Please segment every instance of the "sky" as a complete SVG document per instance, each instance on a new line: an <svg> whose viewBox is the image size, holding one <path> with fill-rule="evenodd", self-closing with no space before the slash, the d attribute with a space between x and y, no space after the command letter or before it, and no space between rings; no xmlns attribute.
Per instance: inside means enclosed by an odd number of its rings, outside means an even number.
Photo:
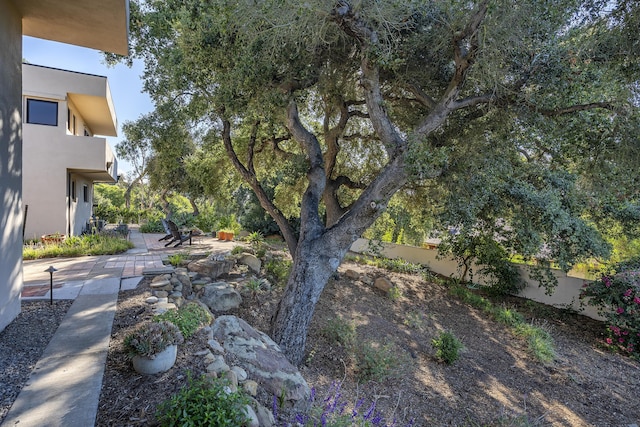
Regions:
<svg viewBox="0 0 640 427"><path fill-rule="evenodd" d="M142 80L143 66L140 62L134 63L132 69L121 63L112 68L104 64L101 52L97 50L23 36L23 59L32 64L103 76L107 77L118 122L118 137L106 137L115 153L115 145L123 139L122 124L126 121L134 121L140 116L153 110L152 101L146 93L142 93ZM125 173L131 169L130 164L118 158L118 174Z"/></svg>

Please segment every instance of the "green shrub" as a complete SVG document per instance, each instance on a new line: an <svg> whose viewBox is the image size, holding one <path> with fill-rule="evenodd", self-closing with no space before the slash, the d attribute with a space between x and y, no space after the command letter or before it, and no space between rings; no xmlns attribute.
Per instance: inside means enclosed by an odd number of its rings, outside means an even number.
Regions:
<svg viewBox="0 0 640 427"><path fill-rule="evenodd" d="M175 253L177 254L170 255L168 258L169 263L173 266L175 267L179 267L186 258L187 257L185 254L179 253Z"/></svg>
<svg viewBox="0 0 640 427"><path fill-rule="evenodd" d="M585 303L597 307L599 314L607 319L607 330L608 336L605 342L608 347L618 349L627 354L640 358L640 258L636 258L616 264L605 272L599 279L584 285L584 289L581 295L581 299L587 298Z"/></svg>
<svg viewBox="0 0 640 427"><path fill-rule="evenodd" d="M351 323L340 317L336 317L329 320L325 326L321 329L321 333L330 340L348 347L354 343L356 336L355 326Z"/></svg>
<svg viewBox="0 0 640 427"><path fill-rule="evenodd" d="M398 355L397 349L391 344L380 346L370 342L360 342L355 345L353 357L354 357L356 374L359 381L368 381L370 380L379 381L393 375L401 363L401 359Z"/></svg>
<svg viewBox="0 0 640 427"><path fill-rule="evenodd" d="M265 273L272 282L277 285L282 286L286 285L291 270L292 262L282 258L273 258L268 260L267 260L264 266Z"/></svg>
<svg viewBox="0 0 640 427"><path fill-rule="evenodd" d="M459 351L463 348L463 344L457 339L453 333L447 331L443 331L436 338L432 339L432 344L436 349L436 357L440 360L447 364L451 364L459 358Z"/></svg>
<svg viewBox="0 0 640 427"><path fill-rule="evenodd" d="M402 292L398 286L393 286L389 289L388 294L388 298L395 302L399 300L402 296Z"/></svg>
<svg viewBox="0 0 640 427"><path fill-rule="evenodd" d="M161 222L161 220L150 220L144 224L140 225L139 231L142 233L163 233L166 231L165 230Z"/></svg>
<svg viewBox="0 0 640 427"><path fill-rule="evenodd" d="M555 351L553 339L548 331L538 326L527 323L521 323L515 327L517 335L524 337L527 341L529 349L533 356L541 362L546 363L553 361L555 357Z"/></svg>
<svg viewBox="0 0 640 427"><path fill-rule="evenodd" d="M169 399L160 404L155 415L162 426L208 426L221 427L225 426L234 427L245 425L248 417L245 412L245 407L248 403L248 398L240 392L229 392L228 383L220 379L209 379L204 376L194 380L189 374L187 385Z"/></svg>
<svg viewBox="0 0 640 427"><path fill-rule="evenodd" d="M233 255L237 255L243 253L245 250L243 246L237 245L232 248L231 253Z"/></svg>
<svg viewBox="0 0 640 427"><path fill-rule="evenodd" d="M190 338L199 328L210 324L212 320L212 317L210 312L199 304L195 303L188 303L181 306L177 309L169 310L159 315L154 317L154 320L159 322L164 321L168 321L176 325L186 339Z"/></svg>
<svg viewBox="0 0 640 427"><path fill-rule="evenodd" d="M515 327L525 322L524 316L512 308L502 307L494 310L494 316L497 321L511 327Z"/></svg>

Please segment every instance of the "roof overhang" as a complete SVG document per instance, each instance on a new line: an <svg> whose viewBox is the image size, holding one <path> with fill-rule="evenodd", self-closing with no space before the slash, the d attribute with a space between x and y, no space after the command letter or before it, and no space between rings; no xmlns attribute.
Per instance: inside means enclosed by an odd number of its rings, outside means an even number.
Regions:
<svg viewBox="0 0 640 427"><path fill-rule="evenodd" d="M72 93L68 93L68 98L71 100L78 110L82 112L82 117L94 134L108 136L117 136L117 121L110 96L106 97L93 96L84 94Z"/></svg>
<svg viewBox="0 0 640 427"><path fill-rule="evenodd" d="M24 35L81 46L128 56L129 0L94 0L72 1L50 0L18 0L13 3L22 15L23 31Z"/></svg>

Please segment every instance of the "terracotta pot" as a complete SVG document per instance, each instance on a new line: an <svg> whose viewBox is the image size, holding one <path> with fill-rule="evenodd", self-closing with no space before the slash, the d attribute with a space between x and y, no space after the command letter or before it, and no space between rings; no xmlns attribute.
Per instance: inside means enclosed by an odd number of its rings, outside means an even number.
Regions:
<svg viewBox="0 0 640 427"><path fill-rule="evenodd" d="M234 237L234 233L228 232L226 232L225 235L225 240L228 241L232 241Z"/></svg>
<svg viewBox="0 0 640 427"><path fill-rule="evenodd" d="M156 355L154 359L152 359L142 356L134 356L132 360L134 369L139 373L149 375L164 372L171 368L175 363L177 355L177 345L170 345L164 350Z"/></svg>
<svg viewBox="0 0 640 427"><path fill-rule="evenodd" d="M227 234L223 231L218 231L217 234L218 239L221 240L225 240L225 235Z"/></svg>

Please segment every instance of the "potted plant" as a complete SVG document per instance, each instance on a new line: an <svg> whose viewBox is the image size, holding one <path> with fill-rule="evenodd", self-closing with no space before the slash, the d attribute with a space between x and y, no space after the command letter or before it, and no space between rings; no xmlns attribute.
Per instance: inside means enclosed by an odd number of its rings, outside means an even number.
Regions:
<svg viewBox="0 0 640 427"><path fill-rule="evenodd" d="M226 235L225 231L221 230L220 229L217 233L217 238L220 240L225 240L226 236Z"/></svg>
<svg viewBox="0 0 640 427"><path fill-rule="evenodd" d="M124 342L125 350L131 356L134 369L138 372L144 374L154 374L166 371L174 365L177 354L177 345L182 343L184 339L178 327L170 322L162 321L160 322L149 322L144 324L126 337Z"/></svg>

